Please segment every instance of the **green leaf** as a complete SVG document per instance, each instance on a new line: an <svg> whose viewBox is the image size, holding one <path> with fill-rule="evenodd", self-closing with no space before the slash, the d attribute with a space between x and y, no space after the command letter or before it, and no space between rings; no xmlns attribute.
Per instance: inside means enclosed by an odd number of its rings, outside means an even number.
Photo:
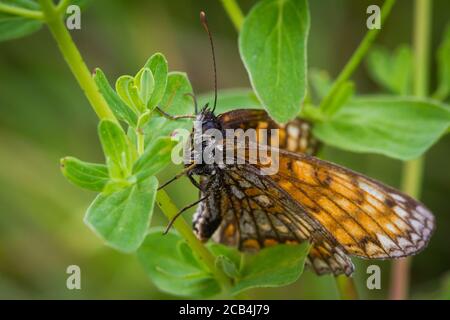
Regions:
<svg viewBox="0 0 450 320"><path fill-rule="evenodd" d="M146 106L149 101L151 96L154 89L155 81L153 77L153 75L150 69L143 67L137 74L134 81L135 85L137 88L139 93L139 97L142 103Z"/></svg>
<svg viewBox="0 0 450 320"><path fill-rule="evenodd" d="M241 57L248 72L252 86L264 107L268 111L272 118L278 122L286 122L296 117L300 110L306 91L306 80L307 66L306 59L307 41L310 22L307 0L264 0L256 4L245 19L239 38L239 46Z"/></svg>
<svg viewBox="0 0 450 320"><path fill-rule="evenodd" d="M185 93L192 93L192 87L185 73L177 72L171 72L169 75L165 94L161 101L160 106L164 111L171 115L191 115L194 113L193 102L192 98ZM161 136L168 136L176 129L190 129L192 125L192 120L188 119L175 120L171 120L159 115L152 117L144 129L145 137L145 145L149 145L152 141Z"/></svg>
<svg viewBox="0 0 450 320"><path fill-rule="evenodd" d="M170 137L160 137L152 142L151 142L149 146L145 148L145 151L139 159L135 163L133 167L133 173L136 177L138 181L145 179L150 176L156 174L171 162L171 153L172 149L176 143L175 141L172 141Z"/></svg>
<svg viewBox="0 0 450 320"><path fill-rule="evenodd" d="M137 123L137 116L134 110L127 106L123 101L117 94L110 85L105 75L101 69L96 68L95 73L93 77L101 93L107 102L114 114L118 119L127 122L130 126L136 127Z"/></svg>
<svg viewBox="0 0 450 320"><path fill-rule="evenodd" d="M218 268L224 271L225 274L231 278L237 278L241 275L236 264L231 261L228 257L224 256L218 256L216 259L215 263Z"/></svg>
<svg viewBox="0 0 450 320"><path fill-rule="evenodd" d="M134 82L134 78L128 75L123 75L117 79L116 84L116 91L119 96L127 105L133 109L136 114L138 114L145 111L145 107L140 99L138 89Z"/></svg>
<svg viewBox="0 0 450 320"><path fill-rule="evenodd" d="M438 65L439 85L438 89L439 95L437 98L444 100L450 93L450 23L446 29L443 38L442 42L438 50L437 59Z"/></svg>
<svg viewBox="0 0 450 320"><path fill-rule="evenodd" d="M166 58L160 53L156 53L150 57L146 63L145 67L150 69L153 75L155 84L153 92L151 96L150 100L147 105L148 109L153 110L154 107L156 107L163 97L166 90L168 79L168 66Z"/></svg>
<svg viewBox="0 0 450 320"><path fill-rule="evenodd" d="M237 266L239 266L241 259L241 257L242 253L240 252L234 247L212 242L208 242L207 245L208 249L216 256L225 256Z"/></svg>
<svg viewBox="0 0 450 320"><path fill-rule="evenodd" d="M119 124L116 123L109 120L103 120L99 122L98 132L105 156L110 176L110 177L118 179L126 178L130 175L132 166L135 158L135 153L127 136Z"/></svg>
<svg viewBox="0 0 450 320"><path fill-rule="evenodd" d="M297 280L303 272L305 260L309 250L309 243L304 243L300 245L278 245L264 249L253 255L246 255L243 266L240 270L240 276L237 280L232 292L234 294L253 288L260 287L274 287L287 285Z"/></svg>
<svg viewBox="0 0 450 320"><path fill-rule="evenodd" d="M391 54L386 48L378 48L374 49L369 53L367 62L369 71L373 79L382 87L393 93L404 95L411 93L412 79L412 53L410 47L406 45L404 45L397 48L394 53Z"/></svg>
<svg viewBox="0 0 450 320"><path fill-rule="evenodd" d="M38 20L15 16L3 13L0 13L0 42L3 41L20 38L31 34L38 31L42 27L43 23Z"/></svg>
<svg viewBox="0 0 450 320"><path fill-rule="evenodd" d="M222 90L218 91L218 96L216 112L218 114L237 109L260 109L262 108L261 104L256 96L252 90L253 89L242 89L230 89ZM207 103L212 104L214 97L214 91L209 93L203 94L197 97L199 106L202 107Z"/></svg>
<svg viewBox="0 0 450 320"><path fill-rule="evenodd" d="M182 240L176 233L170 231L167 235L163 235L163 228L152 228L137 253L139 259L151 281L162 291L175 295L197 298L204 298L211 297L218 294L221 290L219 285L215 279L204 268L200 266L196 260L192 259L192 254L185 251L191 249L184 246L181 251L178 246Z"/></svg>
<svg viewBox="0 0 450 320"><path fill-rule="evenodd" d="M149 110L139 116L138 120L137 125L136 127L140 129L144 128L146 124L150 121L152 115L152 111Z"/></svg>
<svg viewBox="0 0 450 320"><path fill-rule="evenodd" d="M367 97L355 99L345 105L331 118L327 121L317 123L313 128L315 136L327 144L342 149L355 152L362 152L377 153L401 160L407 160L417 158L433 145L449 127L450 121L450 108L435 101L412 98L388 97Z"/></svg>
<svg viewBox="0 0 450 320"><path fill-rule="evenodd" d="M34 0L2 0L1 2L6 4L24 8L26 9L35 10L40 10L40 5Z"/></svg>
<svg viewBox="0 0 450 320"><path fill-rule="evenodd" d="M77 159L73 157L65 157L60 160L60 164L61 170L64 176L72 183L82 188L94 191L101 192L107 183L109 179L108 170L106 166L102 164L98 164L85 162Z"/></svg>
<svg viewBox="0 0 450 320"><path fill-rule="evenodd" d="M88 209L84 220L86 224L110 246L124 252L131 252L136 251L144 240L152 214L157 190L158 182L155 177L151 177L146 180L132 185L119 191L109 194L102 193L98 195Z"/></svg>

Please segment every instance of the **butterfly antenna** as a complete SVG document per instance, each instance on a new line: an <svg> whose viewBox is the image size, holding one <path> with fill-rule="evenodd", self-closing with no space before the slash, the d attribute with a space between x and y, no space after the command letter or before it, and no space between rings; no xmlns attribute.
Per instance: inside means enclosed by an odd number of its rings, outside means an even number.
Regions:
<svg viewBox="0 0 450 320"><path fill-rule="evenodd" d="M210 42L212 53L213 62L214 74L214 101L213 112L215 111L217 102L217 80L216 63L214 46L212 36L208 26L206 15L204 11L200 11L200 20L202 24L208 35Z"/></svg>

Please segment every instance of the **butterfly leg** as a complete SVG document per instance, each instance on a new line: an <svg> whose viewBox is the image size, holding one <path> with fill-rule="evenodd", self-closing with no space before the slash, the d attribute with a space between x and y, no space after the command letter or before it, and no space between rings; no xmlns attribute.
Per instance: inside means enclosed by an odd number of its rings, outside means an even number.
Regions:
<svg viewBox="0 0 450 320"><path fill-rule="evenodd" d="M157 105L156 109L160 114L167 118L171 120L185 119L189 118L191 119L195 119L195 116L193 115L178 115L174 116L169 114L164 111L158 106Z"/></svg>
<svg viewBox="0 0 450 320"><path fill-rule="evenodd" d="M164 232L163 233L164 235L167 234L170 229L177 218L183 213L189 209L193 207L199 203L205 200L209 195L206 195L193 203L183 208L171 219Z"/></svg>

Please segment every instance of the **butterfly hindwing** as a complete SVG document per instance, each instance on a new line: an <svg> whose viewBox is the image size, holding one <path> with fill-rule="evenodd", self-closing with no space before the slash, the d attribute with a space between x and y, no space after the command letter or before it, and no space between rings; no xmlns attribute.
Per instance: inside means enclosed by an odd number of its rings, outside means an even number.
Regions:
<svg viewBox="0 0 450 320"><path fill-rule="evenodd" d="M269 177L282 189L303 206L309 215L313 218L331 234L344 248L350 254L365 258L397 258L415 254L425 247L434 229L434 217L425 206L406 195L365 176L331 163L308 155L292 153L279 149L279 169L277 173ZM256 167L263 167L257 163Z"/></svg>
<svg viewBox="0 0 450 320"><path fill-rule="evenodd" d="M354 269L353 264L342 248L315 220L310 218L297 203L281 190L268 178L258 175L256 169L246 165L231 166L222 173L210 178L219 180L209 184L220 184L221 188L213 189L203 205L199 207L197 216L208 217L220 215L222 219L220 224L213 236L214 241L233 246L242 251L251 252L280 243L291 244L296 244L308 241L314 243L306 262L319 274L332 273L336 275L344 273L350 275ZM205 228L198 225L198 221L194 220L194 230L198 231Z"/></svg>
<svg viewBox="0 0 450 320"><path fill-rule="evenodd" d="M276 146L287 151L311 154L315 154L320 144L312 135L312 127L311 123L297 118L283 125L278 124L270 118L266 111L262 110L245 109L231 111L218 116L218 120L224 130L231 129L235 130L240 129L244 130L255 129L256 131L257 142L261 144L261 137L267 133L265 144ZM271 131L271 129L277 129L277 131ZM267 130L263 134L261 130Z"/></svg>

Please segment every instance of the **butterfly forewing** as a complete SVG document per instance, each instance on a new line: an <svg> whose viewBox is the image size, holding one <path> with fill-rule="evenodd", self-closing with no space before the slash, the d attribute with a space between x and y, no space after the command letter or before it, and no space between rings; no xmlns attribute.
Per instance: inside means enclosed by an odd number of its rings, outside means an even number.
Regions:
<svg viewBox="0 0 450 320"><path fill-rule="evenodd" d="M306 262L319 274L329 273L350 275L355 270L348 254L366 258L396 258L415 254L425 247L434 229L434 217L424 206L410 197L360 174L309 155L316 153L318 142L311 136L311 124L298 119L285 125L277 125L263 110L235 110L218 116L217 120L223 129L256 129L257 144L247 146L231 143L231 147L245 152L234 152L235 163L220 167L212 174L202 177L202 196L208 196L198 208L194 220L194 229L199 239L206 240L212 236L215 241L234 246L243 251L255 251L261 248L281 243L298 243L309 241L312 245ZM264 140L269 152L260 154L257 163L250 161L251 148L258 148L264 129L269 138ZM277 161L277 171L269 175L262 171ZM269 129L279 129L276 134ZM225 149L230 146L224 141Z"/></svg>

